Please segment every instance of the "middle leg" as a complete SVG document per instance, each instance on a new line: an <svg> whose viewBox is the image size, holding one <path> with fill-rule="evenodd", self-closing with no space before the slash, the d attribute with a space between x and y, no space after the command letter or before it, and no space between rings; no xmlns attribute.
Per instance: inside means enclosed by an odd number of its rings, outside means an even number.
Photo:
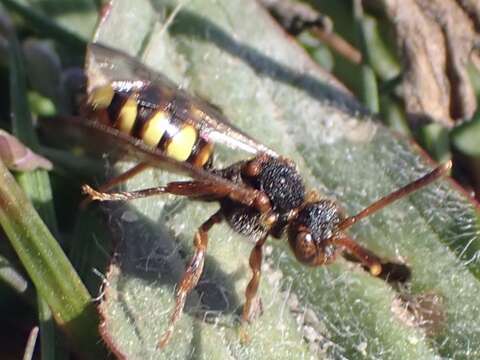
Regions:
<svg viewBox="0 0 480 360"><path fill-rule="evenodd" d="M87 195L90 200L103 201L129 201L162 194L168 194L191 197L204 197L221 198L229 195L228 193L228 189L219 188L216 184L198 181L186 181L182 182L170 182L165 186L161 186L134 191L127 191L110 193L98 191L85 184L82 187L82 191Z"/></svg>
<svg viewBox="0 0 480 360"><path fill-rule="evenodd" d="M98 192L105 192L117 185L123 183L139 174L150 167L147 163L141 163L136 165L132 168L121 174L109 180L98 188ZM83 209L93 200L90 198L85 198L80 204L80 208Z"/></svg>

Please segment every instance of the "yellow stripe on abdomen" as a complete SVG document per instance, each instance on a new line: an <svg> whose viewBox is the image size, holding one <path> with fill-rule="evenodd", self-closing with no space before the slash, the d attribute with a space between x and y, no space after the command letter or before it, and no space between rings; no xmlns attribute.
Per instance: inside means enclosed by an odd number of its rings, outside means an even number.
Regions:
<svg viewBox="0 0 480 360"><path fill-rule="evenodd" d="M135 123L137 115L137 102L135 96L130 96L125 102L122 106L117 118L115 125L116 128L125 133L130 133Z"/></svg>
<svg viewBox="0 0 480 360"><path fill-rule="evenodd" d="M168 144L166 148L166 155L178 161L186 161L189 157L191 153L197 138L197 130L193 126L189 125L185 125L174 136Z"/></svg>
<svg viewBox="0 0 480 360"><path fill-rule="evenodd" d="M111 103L114 96L114 90L110 84L106 84L108 85L101 86L94 89L90 94L88 99L88 103L92 106L94 110L101 109L106 109Z"/></svg>
<svg viewBox="0 0 480 360"><path fill-rule="evenodd" d="M156 147L160 141L166 130L169 124L170 120L170 115L163 111L157 111L145 124L142 129L141 136L142 140L149 146Z"/></svg>
<svg viewBox="0 0 480 360"><path fill-rule="evenodd" d="M198 167L204 167L212 155L213 151L213 144L211 143L206 143L204 144L198 144L196 145L201 147L200 148L196 154L193 160L193 164Z"/></svg>

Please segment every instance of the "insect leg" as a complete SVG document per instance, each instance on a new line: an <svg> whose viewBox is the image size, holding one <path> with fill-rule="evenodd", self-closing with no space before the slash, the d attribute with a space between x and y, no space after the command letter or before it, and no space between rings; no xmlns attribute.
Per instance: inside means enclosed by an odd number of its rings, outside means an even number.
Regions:
<svg viewBox="0 0 480 360"><path fill-rule="evenodd" d="M132 168L123 173L120 174L109 180L105 183L98 187L98 192L104 192L130 179L147 169L150 166L146 163L139 163ZM79 207L84 208L94 199L86 198L81 203Z"/></svg>
<svg viewBox="0 0 480 360"><path fill-rule="evenodd" d="M196 286L203 270L205 254L208 242L208 232L214 224L221 222L223 218L222 214L219 210L200 226L194 237L195 252L188 265L182 278L177 287L175 299L175 306L173 311L167 328L160 340L158 346L163 349L168 343L172 335L176 323L180 317L184 307L187 294Z"/></svg>
<svg viewBox="0 0 480 360"><path fill-rule="evenodd" d="M244 191L240 192L229 186L225 186L216 182L200 181L184 181L180 182L171 182L164 186L139 190L130 192L119 192L111 193L101 192L94 189L87 185L82 185L82 190L91 200L104 201L127 201L166 193L176 195L201 198L208 198L211 200L216 200L227 197L235 201L248 206L254 206L263 214L267 213L271 208L268 197L261 191L247 189L243 189Z"/></svg>
<svg viewBox="0 0 480 360"><path fill-rule="evenodd" d="M247 286L245 293L246 300L244 306L243 305L242 320L241 318L242 323L241 336L246 341L248 337L243 327L246 322L251 322L253 314L252 307L257 293L261 275L261 268L263 253L263 246L269 234L265 234L257 241L255 246L252 250L249 259L249 264L252 271L252 276Z"/></svg>
<svg viewBox="0 0 480 360"><path fill-rule="evenodd" d="M147 163L140 163L125 172L118 175L109 180L98 188L99 191L104 192L112 188L117 185L121 184L137 175L145 170L150 167Z"/></svg>
<svg viewBox="0 0 480 360"><path fill-rule="evenodd" d="M198 181L186 181L184 182L173 182L169 183L165 186L144 189L136 191L126 192L120 192L108 193L95 190L88 185L83 185L82 188L83 192L88 195L91 200L104 201L127 201L162 194L169 194L194 197L207 196L211 196L216 198L220 198L229 195L228 193L229 189L222 189L215 184Z"/></svg>
<svg viewBox="0 0 480 360"><path fill-rule="evenodd" d="M89 200L104 201L127 201L136 199L143 198L155 195L168 193L167 188L162 186L158 187L145 189L137 191L127 192L119 192L111 193L101 192L96 190L92 188L88 185L83 185L82 188L83 193L87 194Z"/></svg>
<svg viewBox="0 0 480 360"><path fill-rule="evenodd" d="M382 268L381 259L371 251L365 248L353 240L347 237L340 237L333 240L333 243L342 247L361 262L364 266L368 268L370 272L373 276L379 276L382 272Z"/></svg>

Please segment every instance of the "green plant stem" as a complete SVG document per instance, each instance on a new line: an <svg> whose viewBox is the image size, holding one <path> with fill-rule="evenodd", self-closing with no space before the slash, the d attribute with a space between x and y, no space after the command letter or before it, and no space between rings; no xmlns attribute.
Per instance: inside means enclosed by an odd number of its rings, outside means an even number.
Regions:
<svg viewBox="0 0 480 360"><path fill-rule="evenodd" d="M3 163L0 162L0 223L36 288L39 295L41 332L45 335L42 339L42 345L51 348L55 346L54 338L45 334L52 334L51 323L42 321L47 314L46 306L43 301L49 306L56 321L67 334L78 353L100 355L96 331L97 317L89 294L56 240L40 217L39 212L51 230L56 231L56 221L52 203L52 197L48 173L40 170L28 173L21 173L17 175L18 185ZM10 24L6 22L0 24L0 30L8 40L9 50L11 111L13 134L35 151L38 147L38 142L34 132L27 100L26 83L26 76L20 47L14 31ZM30 201L32 201L39 213L35 211Z"/></svg>

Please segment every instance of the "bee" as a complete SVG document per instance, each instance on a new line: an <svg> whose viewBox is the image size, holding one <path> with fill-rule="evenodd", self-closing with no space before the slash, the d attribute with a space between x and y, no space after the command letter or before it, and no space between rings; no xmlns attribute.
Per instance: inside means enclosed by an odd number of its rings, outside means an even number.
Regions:
<svg viewBox="0 0 480 360"><path fill-rule="evenodd" d="M451 166L451 161L439 166L429 173L376 201L356 215L347 216L336 202L322 197L314 191L307 191L300 173L292 161L257 141L232 125L216 107L183 91L162 75L150 69L129 55L98 44L90 44L87 59L88 81L87 100L81 125L101 134L115 146L136 157L140 162L128 171L119 175L97 189L84 184L83 189L90 201L128 201L155 195L172 194L202 201L217 202L220 208L200 226L194 236L194 252L176 289L175 302L167 328L159 341L160 349L166 346L182 313L187 295L197 284L203 270L208 243L208 232L214 225L224 221L236 232L257 239L249 257L251 276L245 292L245 300L241 320L243 324L251 321L260 280L263 249L268 237L286 238L294 255L299 262L313 267L331 264L340 253L356 259L374 276L385 276L387 262L349 237L346 232L349 227L373 213L429 184L447 173ZM113 187L129 179L149 167L157 167L188 176L189 180L172 182L157 187L128 192L107 192ZM219 144L248 153L245 159L223 168L214 167L214 147Z"/></svg>

